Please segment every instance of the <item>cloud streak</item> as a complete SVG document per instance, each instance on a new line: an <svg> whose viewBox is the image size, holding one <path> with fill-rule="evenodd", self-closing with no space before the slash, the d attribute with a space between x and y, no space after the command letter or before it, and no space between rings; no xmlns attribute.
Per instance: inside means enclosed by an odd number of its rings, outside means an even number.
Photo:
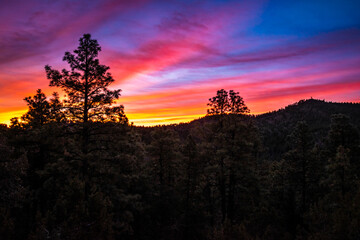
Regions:
<svg viewBox="0 0 360 240"><path fill-rule="evenodd" d="M346 21L340 19L329 22L317 22L316 26L300 19L306 16L306 9L300 7L288 9L295 12L280 12L285 10L276 6L277 2L249 1L198 1L153 1L149 0L123 1L110 0L100 1L63 1L17 0L4 2L0 12L0 43L2 47L0 58L0 122L8 122L11 116L21 114L26 108L23 98L34 93L37 88L43 88L48 95L57 89L50 89L43 68L46 63L56 68L68 67L61 60L64 53L76 48L77 41L82 34L89 32L98 40L103 49L100 55L102 63L110 66L116 81L113 87L123 88L123 95L119 101L125 105L130 120L138 124L154 124L187 121L205 114L207 99L215 94L218 88L239 90L254 114L276 109L304 98L314 97L345 101L357 101L360 93L360 21L351 11ZM296 25L278 18L285 15L290 15ZM345 11L338 2L336 11ZM269 17L269 9L276 14Z"/></svg>

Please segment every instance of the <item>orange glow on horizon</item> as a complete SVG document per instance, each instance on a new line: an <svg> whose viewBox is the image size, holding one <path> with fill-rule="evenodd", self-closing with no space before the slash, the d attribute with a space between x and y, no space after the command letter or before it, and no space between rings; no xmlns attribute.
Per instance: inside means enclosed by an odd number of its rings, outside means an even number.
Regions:
<svg viewBox="0 0 360 240"><path fill-rule="evenodd" d="M164 109L157 109L131 110L127 112L125 106L125 111L130 123L132 123L136 126L143 126L148 127L160 125L167 125L172 124L187 123L206 116L206 108L207 110L206 102L200 103L204 108L194 107L195 108L188 107L184 107ZM278 97L269 99L255 100L251 101L247 104L251 111L250 114L257 115L281 109L302 99L309 99L307 98L301 98L301 95L295 95L292 97L288 96L284 97ZM0 113L0 123L10 125L10 119L14 117L20 117L27 112L27 108L26 107L18 109ZM360 100L355 98L350 102L360 103ZM330 88L329 92L330 96L332 91ZM352 88L351 84L348 88Z"/></svg>

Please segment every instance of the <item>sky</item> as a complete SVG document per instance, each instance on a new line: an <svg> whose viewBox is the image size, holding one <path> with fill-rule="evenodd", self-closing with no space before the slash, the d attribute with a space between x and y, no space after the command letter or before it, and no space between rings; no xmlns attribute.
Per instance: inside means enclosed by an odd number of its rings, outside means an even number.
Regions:
<svg viewBox="0 0 360 240"><path fill-rule="evenodd" d="M166 0L160 1L138 0L0 0L0 122L9 123L10 118L23 115L28 109L23 98L34 94L39 87L49 96L58 89L50 86L43 67L48 64L56 69L70 68L62 59L66 51L73 51L78 45L79 37L88 32L102 47L99 57L100 63L109 66L115 82L111 85L112 89L123 89L118 102L124 105L128 119L136 125L152 125L185 122L204 116L206 112L208 99L216 94L217 90L222 89L238 91L253 114L258 114L279 109L302 99L314 98L340 102L360 102L360 1L332 0L308 0L296 1L280 0L260 1L254 0L244 1Z"/></svg>

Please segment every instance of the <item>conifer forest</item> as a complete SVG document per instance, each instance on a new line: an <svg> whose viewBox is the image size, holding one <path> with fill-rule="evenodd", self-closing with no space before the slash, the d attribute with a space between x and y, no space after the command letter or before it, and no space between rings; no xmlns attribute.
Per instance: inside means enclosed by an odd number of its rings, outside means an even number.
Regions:
<svg viewBox="0 0 360 240"><path fill-rule="evenodd" d="M44 74L55 93L49 97L40 89L34 89L34 96L24 96L24 103L29 109L21 118L12 118L10 125L0 124L0 239L32 240L39 239L69 240L76 239L155 239L159 240L194 239L230 240L235 239L310 239L314 240L337 239L341 240L360 239L360 104L347 102L342 103L313 99L302 100L279 110L259 115L253 115L238 91L246 91L241 89L220 89L211 96L204 96L209 102L204 108L204 117L185 123L147 127L135 126L128 119L121 101L121 90L110 88L114 82L109 66L103 65L97 55L101 50L99 43L88 34L83 34L75 51L64 53L63 60L68 68L60 70L46 64Z"/></svg>

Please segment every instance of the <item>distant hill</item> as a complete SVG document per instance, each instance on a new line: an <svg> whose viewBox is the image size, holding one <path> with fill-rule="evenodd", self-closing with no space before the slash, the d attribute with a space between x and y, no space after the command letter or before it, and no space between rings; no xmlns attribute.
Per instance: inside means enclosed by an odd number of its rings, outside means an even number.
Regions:
<svg viewBox="0 0 360 240"><path fill-rule="evenodd" d="M344 114L349 116L351 123L360 129L360 104L356 103L342 103L326 102L321 100L311 99L307 100L303 100L279 110L259 115L255 117L255 120L263 139L263 143L266 154L270 155L274 159L279 159L284 152L287 151L288 145L287 136L291 133L298 122L303 121L307 123L313 135L315 142L319 142L326 137L329 130L332 114Z"/></svg>
<svg viewBox="0 0 360 240"><path fill-rule="evenodd" d="M327 102L322 100L310 99L307 100L302 100L296 103L289 105L283 109L263 114L258 115L255 117L257 122L260 124L279 124L279 121L283 123L287 123L291 125L291 123L299 121L305 121L315 129L312 130L322 129L330 124L331 115L341 113L349 116L352 122L355 126L360 124L360 103L345 103Z"/></svg>
<svg viewBox="0 0 360 240"><path fill-rule="evenodd" d="M291 133L298 122L303 121L308 124L313 135L315 142L320 142L323 138L327 136L331 121L331 116L334 114L344 114L350 117L350 122L358 128L356 129L360 129L360 103L345 103L327 102L322 100L310 99L306 99L290 105L282 109L264 114L247 116L248 118L252 118L255 122L263 139L264 157L269 154L272 159L279 159L283 153L287 151L288 145L287 136ZM194 120L188 123L184 123L166 126L167 128L171 128L178 132L181 138L184 140L189 133L190 129L208 122L216 121L219 116L206 116L202 118ZM147 132L151 132L151 128L147 128Z"/></svg>

